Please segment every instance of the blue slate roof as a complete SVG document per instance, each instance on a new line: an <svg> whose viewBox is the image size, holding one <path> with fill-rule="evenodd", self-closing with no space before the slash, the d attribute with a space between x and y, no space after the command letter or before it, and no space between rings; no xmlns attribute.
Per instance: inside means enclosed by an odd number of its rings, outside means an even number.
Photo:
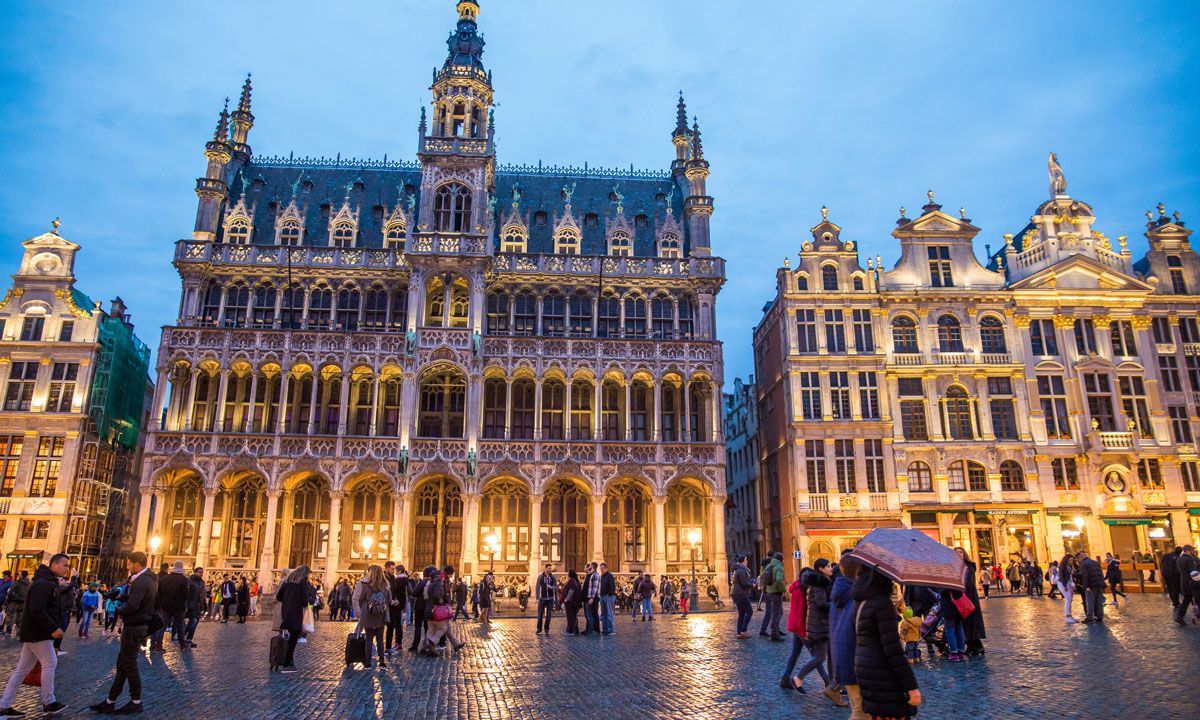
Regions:
<svg viewBox="0 0 1200 720"><path fill-rule="evenodd" d="M499 166L496 176L494 224L497 235L511 211L514 189L519 191L519 211L529 230L528 252L550 254L554 252L553 233L557 219L566 213L566 189L572 192L572 212L583 233L581 254L602 255L607 253L606 226L616 213L616 194L621 195L625 217L635 229L634 252L637 256L655 256L657 230L666 217L668 197L675 220L684 228L685 253L689 248L686 226L682 218L683 194L669 173L528 166ZM243 195L254 216L253 245L274 245L276 215L295 197L305 223L304 245L325 247L329 245L328 223L349 196L351 209L360 209L357 247L382 248L384 222L397 203L408 209L410 198L419 209L421 172L417 163L344 161L345 167L333 167L319 161L271 158L259 163L252 162L240 169L230 184L227 207L233 207ZM545 214L545 223L538 223L539 214Z"/></svg>

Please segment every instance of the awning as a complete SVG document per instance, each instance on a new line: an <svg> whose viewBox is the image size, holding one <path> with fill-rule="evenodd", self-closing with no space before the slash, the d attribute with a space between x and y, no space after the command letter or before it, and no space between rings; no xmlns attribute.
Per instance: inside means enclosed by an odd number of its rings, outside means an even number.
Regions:
<svg viewBox="0 0 1200 720"><path fill-rule="evenodd" d="M1200 508L1189 508L1189 515L1200 515Z"/></svg>

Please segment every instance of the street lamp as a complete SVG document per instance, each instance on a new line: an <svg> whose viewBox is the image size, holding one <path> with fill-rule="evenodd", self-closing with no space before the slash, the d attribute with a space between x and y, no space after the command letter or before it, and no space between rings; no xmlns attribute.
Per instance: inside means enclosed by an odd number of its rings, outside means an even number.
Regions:
<svg viewBox="0 0 1200 720"><path fill-rule="evenodd" d="M489 573L494 572L494 559L496 554L499 550L499 539L497 535L493 533L485 537L485 550L490 554L489 565Z"/></svg>
<svg viewBox="0 0 1200 720"><path fill-rule="evenodd" d="M370 552L374 543L373 539L370 535L362 536L361 543L365 559L369 567L371 557Z"/></svg>
<svg viewBox="0 0 1200 720"><path fill-rule="evenodd" d="M702 536L698 529L691 529L688 533L687 538L691 547L691 579L689 603L689 612L698 611L698 602L699 596L697 579L696 574L696 559L697 547L702 538Z"/></svg>
<svg viewBox="0 0 1200 720"><path fill-rule="evenodd" d="M161 538L156 535L149 538L149 545L151 552L150 566L152 567L155 561L156 555L162 542Z"/></svg>

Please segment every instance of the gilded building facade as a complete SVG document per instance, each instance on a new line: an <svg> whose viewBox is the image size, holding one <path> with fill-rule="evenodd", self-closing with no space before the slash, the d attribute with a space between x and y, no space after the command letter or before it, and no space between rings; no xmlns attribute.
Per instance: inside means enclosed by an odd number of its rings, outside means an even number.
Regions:
<svg viewBox="0 0 1200 720"><path fill-rule="evenodd" d="M224 571L254 571L267 583L283 569L308 563L328 581L383 557L418 566L449 562L470 576L492 567L504 581L521 582L547 560L562 570L604 558L616 572L686 573L694 551L702 576L724 567L724 452L720 405L723 354L715 338L714 301L724 279L724 263L710 252L708 174L700 133L679 98L670 169L658 172L497 164L492 75L483 65L477 1L461 0L447 59L433 76L431 113L421 112L417 161L353 161L255 157L248 142L253 122L249 79L233 114L223 113L206 151L207 173L198 183L199 211L192 236L177 243L175 262L183 287L177 324L164 330L157 368L164 422L149 436L137 533L139 545L159 537L164 558Z"/></svg>
<svg viewBox="0 0 1200 720"><path fill-rule="evenodd" d="M5 569L33 571L52 552L66 552L83 577L112 577L118 573L118 552L128 541L129 492L136 486L147 410L151 394L149 382L149 348L137 338L123 302L114 298L107 312L75 286L74 265L79 246L59 234L56 220L54 230L25 241L22 262L6 295L0 301L0 487L0 545Z"/></svg>
<svg viewBox="0 0 1200 720"><path fill-rule="evenodd" d="M931 192L919 216L909 220L903 208L893 233L902 257L889 271L878 257L861 269L853 243L839 240L840 229L824 219L801 249L799 265L777 270L777 295L753 335L760 400L763 491L780 502L767 521L770 541L813 557L832 557L874 527L900 524L921 529L944 543L962 546L980 563L1006 562L1012 558L1056 559L1067 550L1110 551L1128 559L1133 553L1160 553L1171 544L1200 540L1200 487L1194 438L1200 373L1196 328L1200 266L1184 223L1161 207L1147 215L1148 255L1135 264L1124 236L1113 241L1101 231L1090 205L1068 196L1061 168L1050 158L1051 196L982 266L972 245L979 231L962 211L944 213Z"/></svg>

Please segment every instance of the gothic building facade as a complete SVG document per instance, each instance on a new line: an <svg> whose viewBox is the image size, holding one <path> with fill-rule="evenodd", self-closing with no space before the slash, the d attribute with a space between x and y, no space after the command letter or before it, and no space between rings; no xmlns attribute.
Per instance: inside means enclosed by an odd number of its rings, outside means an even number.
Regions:
<svg viewBox="0 0 1200 720"><path fill-rule="evenodd" d="M77 288L74 268L79 246L59 234L57 220L53 230L23 242L24 256L9 290L0 301L0 495L0 546L6 570L31 572L53 552L66 552L83 577L111 577L121 572L119 550L133 538L127 536L131 491L136 486L148 404L152 393L148 378L150 349L135 336L130 316L120 298L113 299L108 312Z"/></svg>
<svg viewBox="0 0 1200 720"><path fill-rule="evenodd" d="M199 210L192 236L177 243L175 262L183 284L177 324L164 330L157 368L162 421L148 439L137 534L139 545L160 537L163 557L222 571L254 571L267 584L284 569L308 563L329 581L381 557L417 566L451 563L470 576L493 567L502 580L524 580L545 561L564 569L604 558L615 572L685 573L694 552L705 576L724 568L724 452L720 411L723 354L715 337L714 302L724 279L724 262L710 250L709 221L713 208L700 132L679 99L670 168L659 173L497 164L492 74L484 67L475 0L461 0L446 62L433 75L431 115L422 110L415 163L255 157L248 142L253 123L249 79L233 114L224 112L206 149L207 173L198 182Z"/></svg>
<svg viewBox="0 0 1200 720"><path fill-rule="evenodd" d="M799 266L777 270L777 295L753 334L760 407L763 491L779 508L763 518L771 546L832 558L874 527L904 524L964 550L983 564L1032 557L1044 563L1073 549L1120 554L1160 553L1170 544L1200 541L1200 485L1194 436L1200 395L1199 260L1179 215L1147 213L1148 256L1135 264L1123 236L1114 243L1098 229L1091 206L1069 196L1057 159L1051 158L1051 198L982 266L971 245L979 231L964 214L946 214L931 193L919 216L909 220L903 208L894 232L902 258L888 271L877 257L862 267L855 244L824 217L800 252Z"/></svg>

